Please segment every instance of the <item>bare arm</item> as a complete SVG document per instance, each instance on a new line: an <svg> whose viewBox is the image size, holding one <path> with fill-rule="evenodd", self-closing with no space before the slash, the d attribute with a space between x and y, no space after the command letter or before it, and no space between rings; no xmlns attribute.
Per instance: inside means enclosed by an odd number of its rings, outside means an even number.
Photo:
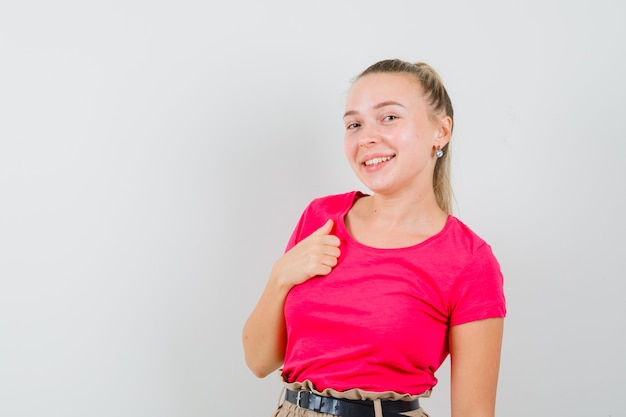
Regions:
<svg viewBox="0 0 626 417"><path fill-rule="evenodd" d="M503 327L504 320L500 318L493 318L468 323L452 327L450 331L451 379L451 405L452 417L494 417L497 385L500 361Z"/></svg>
<svg viewBox="0 0 626 417"><path fill-rule="evenodd" d="M283 363L287 341L286 326L284 316L284 301L291 288L315 276L327 275L337 263L339 255L339 240L336 236L328 234L332 231L333 222L329 220L323 226L283 255L274 265L264 291L257 304L244 326L242 337L246 362L248 366L257 377L264 377L278 368Z"/></svg>
<svg viewBox="0 0 626 417"><path fill-rule="evenodd" d="M255 308L246 322L243 331L243 342L246 364L257 377L264 377L278 368L283 363L286 344L286 331L283 310L285 298L290 288L288 285L281 285L273 272Z"/></svg>

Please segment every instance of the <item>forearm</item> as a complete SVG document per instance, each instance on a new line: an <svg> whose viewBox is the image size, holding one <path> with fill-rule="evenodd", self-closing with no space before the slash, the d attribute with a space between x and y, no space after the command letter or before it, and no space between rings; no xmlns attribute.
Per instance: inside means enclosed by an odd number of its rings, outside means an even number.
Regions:
<svg viewBox="0 0 626 417"><path fill-rule="evenodd" d="M496 394L500 360L502 336L503 332L503 318L492 318L469 323L453 327L450 332L451 372L451 401L452 417L494 417L495 413Z"/></svg>
<svg viewBox="0 0 626 417"><path fill-rule="evenodd" d="M340 242L336 236L330 235L333 225L333 220L328 220L325 224L291 249L276 261L273 267L265 289L257 305L244 326L243 335L243 341L246 363L253 373L259 377L264 377L281 366L284 360L287 338L284 311L285 300L288 293L293 286L298 285L315 276L327 275L337 263L337 259L340 254L339 246Z"/></svg>
<svg viewBox="0 0 626 417"><path fill-rule="evenodd" d="M260 299L244 326L242 337L246 363L255 375L262 378L280 367L283 363L286 345L286 328L284 316L284 306L285 298L290 288L288 285L280 284L275 274L272 274Z"/></svg>

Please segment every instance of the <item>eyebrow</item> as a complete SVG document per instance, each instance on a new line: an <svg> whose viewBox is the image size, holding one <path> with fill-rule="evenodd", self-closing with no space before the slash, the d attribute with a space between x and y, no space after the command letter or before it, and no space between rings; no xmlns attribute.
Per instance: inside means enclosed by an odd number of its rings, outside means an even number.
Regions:
<svg viewBox="0 0 626 417"><path fill-rule="evenodd" d="M373 108L375 109L379 109L387 106L394 105L402 107L407 107L405 106L399 102L391 100L387 101L386 101L376 104ZM359 113L355 110L350 110L345 113L343 117L345 118L345 117L357 114Z"/></svg>

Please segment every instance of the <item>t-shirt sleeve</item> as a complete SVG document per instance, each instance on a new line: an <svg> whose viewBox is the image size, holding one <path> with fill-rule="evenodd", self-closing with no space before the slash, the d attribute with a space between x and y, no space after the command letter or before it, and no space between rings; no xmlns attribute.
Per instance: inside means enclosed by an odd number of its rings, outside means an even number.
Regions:
<svg viewBox="0 0 626 417"><path fill-rule="evenodd" d="M501 318L506 316L506 305L503 286L503 278L499 264L488 244L484 243L475 252L459 276L452 290L450 307L451 311L450 320L451 326L489 318Z"/></svg>
<svg viewBox="0 0 626 417"><path fill-rule="evenodd" d="M315 200L307 206L300 217L298 222L293 231L285 249L285 253L292 248L298 243L309 235L323 224L318 218L316 207L317 200Z"/></svg>
<svg viewBox="0 0 626 417"><path fill-rule="evenodd" d="M301 216L296 226L293 231L285 249L285 252L289 251L292 248L301 240L301 234L303 226L305 214L306 214L306 209L305 211Z"/></svg>

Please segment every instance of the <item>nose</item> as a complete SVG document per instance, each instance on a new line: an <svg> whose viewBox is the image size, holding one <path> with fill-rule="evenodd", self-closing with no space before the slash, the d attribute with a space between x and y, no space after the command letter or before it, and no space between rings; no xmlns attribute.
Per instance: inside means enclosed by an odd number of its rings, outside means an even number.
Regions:
<svg viewBox="0 0 626 417"><path fill-rule="evenodd" d="M367 147L377 143L380 141L380 135L377 128L374 126L370 125L368 126L364 126L362 127L358 141L360 147Z"/></svg>

